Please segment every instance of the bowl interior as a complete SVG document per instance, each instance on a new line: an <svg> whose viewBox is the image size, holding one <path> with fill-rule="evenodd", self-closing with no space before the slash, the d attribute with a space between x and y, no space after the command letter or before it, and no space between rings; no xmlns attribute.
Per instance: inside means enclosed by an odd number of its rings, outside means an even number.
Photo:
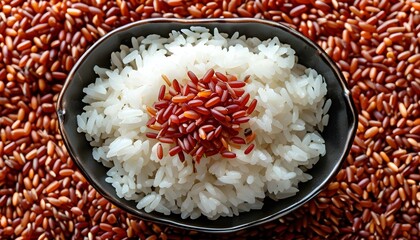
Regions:
<svg viewBox="0 0 420 240"><path fill-rule="evenodd" d="M245 227L262 223L286 214L300 206L319 193L326 184L338 171L348 152L355 133L356 119L355 109L345 85L344 79L336 66L319 47L292 29L276 23L253 19L183 20L169 20L160 19L149 21L143 21L130 24L116 30L102 38L85 53L70 73L58 103L58 113L60 121L60 129L70 154L82 172L92 185L105 197L115 205L135 215L145 219L191 229L213 232L227 232L241 229ZM216 27L222 32L230 34L237 32L248 37L257 37L261 39L271 38L277 36L282 43L290 44L295 51L299 59L299 63L316 70L325 77L328 87L327 97L332 99L332 106L329 112L330 120L328 125L322 134L326 142L327 155L321 158L314 168L307 172L314 177L311 181L299 184L299 190L298 195L276 202L266 198L263 209L242 213L238 216L229 218L223 217L215 221L202 217L197 220L181 219L179 215L174 214L167 216L157 213L147 213L137 209L135 202L118 198L113 187L105 181L107 168L94 160L92 156L92 149L83 134L76 133L77 125L76 116L81 113L84 106L81 100L85 94L81 90L94 80L96 76L93 70L93 66L110 67L110 53L117 50L121 44L130 44L131 37L137 37L142 35L157 34L168 36L169 31L187 28L193 25L198 25L212 29Z"/></svg>

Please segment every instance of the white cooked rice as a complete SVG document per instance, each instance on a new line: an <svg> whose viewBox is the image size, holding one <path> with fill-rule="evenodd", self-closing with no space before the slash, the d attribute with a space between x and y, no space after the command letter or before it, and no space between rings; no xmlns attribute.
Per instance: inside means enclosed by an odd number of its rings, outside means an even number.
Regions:
<svg viewBox="0 0 420 240"><path fill-rule="evenodd" d="M298 192L298 183L307 181L312 178L301 169L310 169L326 151L324 141L319 133L328 122L328 111L332 101L324 99L327 92L325 80L315 70L299 65L293 49L275 38L262 41L256 38L247 38L236 33L231 38L215 29L213 33L201 26L172 32L168 38L152 35L131 39L133 47L121 46L121 51L112 53L110 70L95 66L94 70L98 75L96 81L83 90L86 95L83 100L86 105L82 114L77 117L78 131L85 134L87 139L93 147L93 158L109 168L106 181L113 185L119 197L138 202L137 207L147 212L156 211L166 214L181 214L182 218L196 218L203 214L211 220L222 216L231 216L253 209L261 209L266 196L276 200L292 196ZM210 67L220 72L236 75L239 80L250 74L252 81L244 87L251 96L259 101L248 125L257 136L254 150L248 155L244 155L245 144L241 149L234 149L237 159L224 159L218 155L208 158L203 158L194 173L191 155L187 155L184 164L176 157L165 156L159 161L156 156L157 141L146 137L148 117L145 106L151 106L156 99L160 86L164 83L161 77L162 73L185 84L189 70L201 77ZM169 149L168 144L163 144L165 154Z"/></svg>

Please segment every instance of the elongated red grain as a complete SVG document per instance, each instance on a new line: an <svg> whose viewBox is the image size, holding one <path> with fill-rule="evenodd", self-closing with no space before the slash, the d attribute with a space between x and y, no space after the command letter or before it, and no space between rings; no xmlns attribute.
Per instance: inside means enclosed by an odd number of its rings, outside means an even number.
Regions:
<svg viewBox="0 0 420 240"><path fill-rule="evenodd" d="M217 96L215 97L214 97L207 101L204 105L206 108L209 108L219 103L221 99L219 98L221 97Z"/></svg>
<svg viewBox="0 0 420 240"><path fill-rule="evenodd" d="M221 155L226 158L235 158L236 156L236 154L232 152L228 151L224 151L226 152L222 152Z"/></svg>
<svg viewBox="0 0 420 240"><path fill-rule="evenodd" d="M202 81L206 83L210 82L210 81L214 74L214 69L209 69L204 75Z"/></svg>
<svg viewBox="0 0 420 240"><path fill-rule="evenodd" d="M197 84L198 82L198 78L192 71L188 71L187 74L188 76L194 84Z"/></svg>
<svg viewBox="0 0 420 240"><path fill-rule="evenodd" d="M200 115L196 112L192 110L187 110L189 111L186 111L182 114L187 118L192 119L196 120L196 119L200 118Z"/></svg>
<svg viewBox="0 0 420 240"><path fill-rule="evenodd" d="M163 148L161 144L158 144L157 149L157 157L160 159L164 158L163 157Z"/></svg>
<svg viewBox="0 0 420 240"><path fill-rule="evenodd" d="M247 155L254 149L255 145L253 144L251 144L245 149L244 154Z"/></svg>
<svg viewBox="0 0 420 240"><path fill-rule="evenodd" d="M215 73L216 77L225 82L229 81L228 80L228 78L223 73L217 72Z"/></svg>
<svg viewBox="0 0 420 240"><path fill-rule="evenodd" d="M211 108L211 113L214 118L219 121L223 121L221 122L225 121L225 115L216 110L212 109Z"/></svg>
<svg viewBox="0 0 420 240"><path fill-rule="evenodd" d="M175 146L168 151L170 152L168 152L170 156L173 156L177 154L182 151L182 150L181 146Z"/></svg>
<svg viewBox="0 0 420 240"><path fill-rule="evenodd" d="M230 87L235 88L241 88L245 86L246 84L245 82L241 81L229 81L228 83Z"/></svg>
<svg viewBox="0 0 420 240"><path fill-rule="evenodd" d="M233 143L240 144L244 144L246 143L244 139L240 137L233 137L229 140L232 141Z"/></svg>
<svg viewBox="0 0 420 240"><path fill-rule="evenodd" d="M192 99L194 100L190 100L187 104L191 107L194 107L203 105L205 103L201 100L197 99Z"/></svg>

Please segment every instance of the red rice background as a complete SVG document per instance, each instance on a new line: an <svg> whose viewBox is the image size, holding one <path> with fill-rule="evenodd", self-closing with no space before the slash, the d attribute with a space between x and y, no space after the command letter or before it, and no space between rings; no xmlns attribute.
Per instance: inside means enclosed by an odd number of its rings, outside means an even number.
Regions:
<svg viewBox="0 0 420 240"><path fill-rule="evenodd" d="M226 239L262 238L297 239L321 238L344 239L362 238L369 239L388 239L392 238L419 239L420 231L420 154L420 53L419 49L420 23L420 3L412 1L364 0L349 1L329 0L278 0L222 1L166 0L68 1L0 0L0 221L0 238L26 239L31 238L49 239L56 238L120 238L133 237L145 239L215 238ZM359 123L357 135L345 165L325 191L295 212L270 223L231 234L217 236L182 230L139 220L112 206L87 183L69 158L58 131L54 105L67 73L85 50L100 37L114 28L136 20L154 17L198 18L203 17L251 17L268 19L289 24L319 44L339 65L347 79L359 112Z"/></svg>

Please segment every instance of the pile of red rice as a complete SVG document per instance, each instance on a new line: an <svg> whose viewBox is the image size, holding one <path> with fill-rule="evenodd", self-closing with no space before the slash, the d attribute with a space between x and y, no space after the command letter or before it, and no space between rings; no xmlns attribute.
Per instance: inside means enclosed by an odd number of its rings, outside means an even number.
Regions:
<svg viewBox="0 0 420 240"><path fill-rule="evenodd" d="M61 238L113 238L136 237L151 239L208 238L212 236L137 220L111 205L91 187L77 170L64 147L58 131L54 105L65 78L75 62L88 47L107 32L117 27L136 20L155 17L199 18L204 17L256 17L289 24L319 44L337 62L347 79L359 112L358 132L346 164L329 186L319 196L291 214L265 225L218 237L227 239L262 238L345 238L385 239L394 238L419 239L420 229L420 98L420 3L414 1L358 0L354 2L331 0L301 0L283 1L261 0L239 1L184 1L180 0L114 1L70 1L0 0L0 238L25 239L29 237L44 239Z"/></svg>

